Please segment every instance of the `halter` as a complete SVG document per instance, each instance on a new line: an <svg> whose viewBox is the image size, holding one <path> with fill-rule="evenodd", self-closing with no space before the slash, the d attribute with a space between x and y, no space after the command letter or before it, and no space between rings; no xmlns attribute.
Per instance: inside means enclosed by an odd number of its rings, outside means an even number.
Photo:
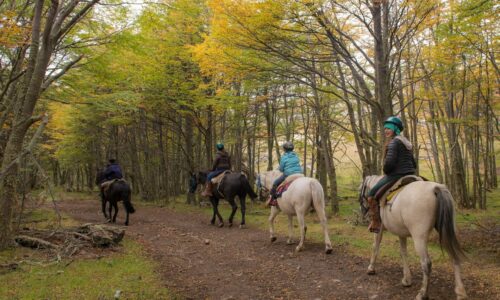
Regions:
<svg viewBox="0 0 500 300"><path fill-rule="evenodd" d="M365 200L367 203L368 199L366 196L367 182L366 183L367 179L368 178L364 178L363 181L361 188L359 200L360 206L365 209L367 209L367 213L368 211L368 209L364 206ZM363 214L366 215L366 213Z"/></svg>

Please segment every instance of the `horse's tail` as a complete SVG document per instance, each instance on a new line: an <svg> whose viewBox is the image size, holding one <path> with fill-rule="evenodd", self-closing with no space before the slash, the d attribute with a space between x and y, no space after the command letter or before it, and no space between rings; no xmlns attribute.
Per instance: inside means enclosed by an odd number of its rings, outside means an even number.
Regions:
<svg viewBox="0 0 500 300"><path fill-rule="evenodd" d="M447 188L443 185L439 185L434 188L434 192L437 198L436 219L435 227L439 234L440 246L445 249L453 260L457 262L467 258L457 239L455 229L454 210L453 199L451 194Z"/></svg>
<svg viewBox="0 0 500 300"><path fill-rule="evenodd" d="M241 174L240 176L240 180L243 188L245 189L247 193L251 198L252 200L258 198L257 194L253 191L253 189L250 184L247 178L244 174Z"/></svg>
<svg viewBox="0 0 500 300"><path fill-rule="evenodd" d="M124 206L127 212L131 214L135 212L135 208L133 206L131 202L131 190L132 189L128 188L124 190L122 196L123 196L123 200Z"/></svg>
<svg viewBox="0 0 500 300"><path fill-rule="evenodd" d="M310 179L310 186L312 197L312 205L313 205L316 212L317 213L320 220L324 218L326 221L325 206L325 200L323 188L320 183L316 179L312 179L311 181Z"/></svg>

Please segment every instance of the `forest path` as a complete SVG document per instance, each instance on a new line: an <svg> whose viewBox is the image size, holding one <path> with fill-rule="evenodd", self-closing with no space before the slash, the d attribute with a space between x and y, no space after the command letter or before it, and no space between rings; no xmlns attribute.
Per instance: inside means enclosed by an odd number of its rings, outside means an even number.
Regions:
<svg viewBox="0 0 500 300"><path fill-rule="evenodd" d="M413 299L420 287L421 279L421 269L415 265L411 267L413 275L413 286L405 289L400 283L402 272L399 260L389 264L378 264L376 276L365 275L368 262L365 258L349 254L344 246L333 245L333 253L329 255L324 254L324 244L316 243L306 240L304 251L297 254L293 253L295 246L286 245L286 237L280 235L275 243L270 243L268 232L250 226L246 229L210 226L208 217L201 213L181 213L168 208L145 206L139 206L136 213L130 216L130 226L126 228L126 235L130 236L142 244L151 258L157 265L157 269L167 287L185 299ZM103 218L98 201L60 201L59 206L62 211L81 222L102 222ZM432 270L429 295L431 299L455 299L453 275L450 268L445 270L440 268ZM489 285L463 273L464 284L471 299L499 299L497 295L492 294ZM117 224L123 224L124 209L121 203ZM399 251L398 245L394 245L394 251Z"/></svg>

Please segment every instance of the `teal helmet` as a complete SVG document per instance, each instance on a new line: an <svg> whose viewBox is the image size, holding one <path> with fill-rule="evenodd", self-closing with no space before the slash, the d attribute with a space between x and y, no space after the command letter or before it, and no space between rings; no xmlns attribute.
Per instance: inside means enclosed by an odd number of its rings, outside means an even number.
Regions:
<svg viewBox="0 0 500 300"><path fill-rule="evenodd" d="M399 131L403 131L404 129L403 123L402 122L400 118L395 116L390 116L384 123L384 127L387 128L392 129L390 125L392 125L396 126L399 130Z"/></svg>
<svg viewBox="0 0 500 300"><path fill-rule="evenodd" d="M218 150L223 150L224 148L224 144L220 143L216 144L217 151Z"/></svg>

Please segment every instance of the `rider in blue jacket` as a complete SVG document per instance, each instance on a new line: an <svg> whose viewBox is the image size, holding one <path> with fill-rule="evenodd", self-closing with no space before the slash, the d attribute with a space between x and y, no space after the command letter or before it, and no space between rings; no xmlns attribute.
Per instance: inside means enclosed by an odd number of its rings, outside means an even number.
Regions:
<svg viewBox="0 0 500 300"><path fill-rule="evenodd" d="M300 163L300 159L294 151L294 146L292 142L286 141L282 146L285 152L282 156L280 160L280 164L279 169L283 174L274 181L272 188L270 192L272 199L277 199L276 191L277 187L289 176L293 174L299 174L304 173ZM268 205L271 201L271 198L268 202Z"/></svg>

